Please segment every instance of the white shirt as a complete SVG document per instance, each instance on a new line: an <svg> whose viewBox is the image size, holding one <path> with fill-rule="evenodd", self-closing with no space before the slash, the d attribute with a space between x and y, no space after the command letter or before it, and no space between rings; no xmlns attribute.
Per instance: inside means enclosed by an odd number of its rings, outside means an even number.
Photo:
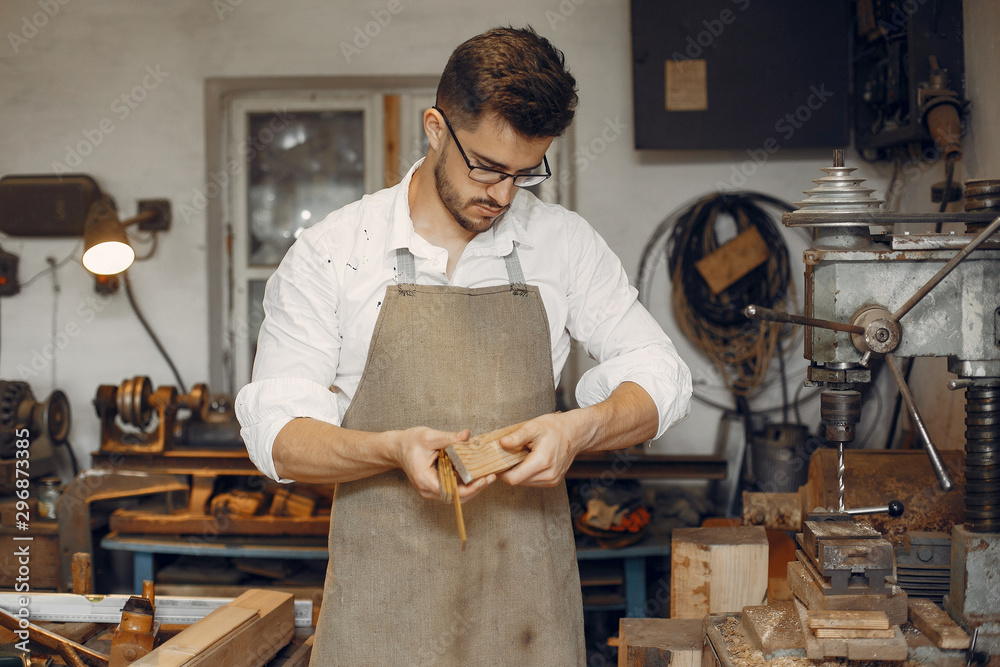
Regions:
<svg viewBox="0 0 1000 667"><path fill-rule="evenodd" d="M594 229L578 215L559 206L540 201L528 191L518 191L507 213L489 230L473 238L458 261L450 282L446 274L447 251L430 244L415 232L409 215L408 186L419 161L399 184L344 207L301 234L266 285L263 303L265 318L260 329L252 382L241 389L236 400L236 410L250 458L262 473L281 482L275 470L271 451L276 434L293 418L308 417L339 425L361 380L373 329L388 285L395 285L396 248L407 247L415 257L416 283L475 288L509 283L503 258L516 243L526 282L539 288L550 326L551 351L556 385L573 337L600 363L583 375L576 389L577 403L586 407L606 399L621 382L630 381L642 386L655 402L660 416L657 437L688 414L691 391L691 373L662 329L637 300L637 292L629 283L620 261Z"/></svg>

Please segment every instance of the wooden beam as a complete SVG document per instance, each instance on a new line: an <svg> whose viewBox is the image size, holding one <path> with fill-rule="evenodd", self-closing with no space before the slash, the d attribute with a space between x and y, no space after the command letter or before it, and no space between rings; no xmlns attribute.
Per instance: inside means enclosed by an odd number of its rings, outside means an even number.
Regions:
<svg viewBox="0 0 1000 667"><path fill-rule="evenodd" d="M618 667L700 667L702 663L702 655L704 636L702 621L692 619L624 618L620 620L618 643Z"/></svg>
<svg viewBox="0 0 1000 667"><path fill-rule="evenodd" d="M118 509L110 517L110 530L122 534L157 534L176 535L180 534L213 535L271 535L326 536L329 532L330 515L326 514L308 517L292 517L264 515L248 517L234 516L217 517L208 515L176 514L161 514L145 511Z"/></svg>
<svg viewBox="0 0 1000 667"><path fill-rule="evenodd" d="M401 141L401 119L400 98L399 94L386 94L384 98L384 130L385 152L384 157L385 171L384 184L386 188L394 186L401 180L400 165Z"/></svg>
<svg viewBox="0 0 1000 667"><path fill-rule="evenodd" d="M945 612L939 608L930 600L926 598L909 598L908 603L908 611L909 619L913 625L925 635L938 647L942 649L968 649L970 642L969 635Z"/></svg>
<svg viewBox="0 0 1000 667"><path fill-rule="evenodd" d="M294 611L292 595L271 590L252 589L232 602L215 610L144 657L133 663L137 667L215 667L219 665L240 665L244 667L261 667L273 658L282 647L290 641L294 631Z"/></svg>

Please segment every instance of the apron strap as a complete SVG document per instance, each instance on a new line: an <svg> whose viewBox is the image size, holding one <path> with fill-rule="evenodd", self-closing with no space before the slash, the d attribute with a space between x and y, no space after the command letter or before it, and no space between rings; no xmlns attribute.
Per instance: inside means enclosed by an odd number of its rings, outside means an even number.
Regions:
<svg viewBox="0 0 1000 667"><path fill-rule="evenodd" d="M408 248L398 248L396 252L397 262L397 269L396 273L397 279L397 284L415 284L415 260Z"/></svg>
<svg viewBox="0 0 1000 667"><path fill-rule="evenodd" d="M526 285L524 276L517 252L516 247L512 245L510 253L504 257L505 264L512 292L518 295L526 294ZM398 285L416 284L415 269L415 258L408 248L403 247L396 250L397 266L396 275Z"/></svg>

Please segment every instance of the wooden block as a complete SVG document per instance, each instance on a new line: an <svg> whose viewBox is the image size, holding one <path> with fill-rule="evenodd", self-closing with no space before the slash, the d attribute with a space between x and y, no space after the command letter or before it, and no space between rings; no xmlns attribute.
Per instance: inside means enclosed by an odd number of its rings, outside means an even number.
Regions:
<svg viewBox="0 0 1000 667"><path fill-rule="evenodd" d="M245 593L227 605L220 607L132 664L138 667L216 667L220 665L240 665L244 667L262 667L290 640L294 631L294 604L291 594L254 589Z"/></svg>
<svg viewBox="0 0 1000 667"><path fill-rule="evenodd" d="M909 619L912 624L932 641L940 649L968 649L970 642L969 635L945 612L938 607L930 600L926 598L910 598L908 602Z"/></svg>
<svg viewBox="0 0 1000 667"><path fill-rule="evenodd" d="M796 597L810 610L882 611L886 614L891 625L901 625L907 621L907 594L897 586L889 586L889 593L874 595L870 594L824 595L818 584L806 571L802 563L792 562L787 565L789 586ZM809 620L805 620L806 628Z"/></svg>
<svg viewBox="0 0 1000 667"><path fill-rule="evenodd" d="M619 628L618 667L701 667L704 635L702 620L686 620L647 618L621 618Z"/></svg>
<svg viewBox="0 0 1000 667"><path fill-rule="evenodd" d="M808 615L809 627L814 630L818 628L831 629L865 629L886 630L890 628L889 620L885 613L881 611L832 610L810 610Z"/></svg>
<svg viewBox="0 0 1000 667"><path fill-rule="evenodd" d="M216 516L223 515L229 517L245 517L254 516L264 501L264 495L258 492L235 491L219 494L211 500L211 514Z"/></svg>
<svg viewBox="0 0 1000 667"><path fill-rule="evenodd" d="M755 268L767 261L769 254L768 247L756 227L751 227L716 250L695 263L697 269L715 295L720 293Z"/></svg>
<svg viewBox="0 0 1000 667"><path fill-rule="evenodd" d="M88 595L92 593L92 571L91 554L84 552L73 553L71 565L72 571L72 593L79 595Z"/></svg>
<svg viewBox="0 0 1000 667"><path fill-rule="evenodd" d="M804 635L799 618L793 603L789 601L760 606L749 606L742 608L741 621L746 639L752 647L762 652L766 660L785 656L802 655L805 647Z"/></svg>
<svg viewBox="0 0 1000 667"><path fill-rule="evenodd" d="M448 446L445 450L460 478L467 484L478 478L506 470L521 462L530 452L526 450L511 452L503 448L498 442L501 438L515 431L522 426L523 422L474 437L464 442L457 442Z"/></svg>
<svg viewBox="0 0 1000 667"><path fill-rule="evenodd" d="M760 605L764 599L768 582L768 543L765 530L761 527L676 528L672 533L670 614L672 619L701 619L709 613L738 612L746 606Z"/></svg>

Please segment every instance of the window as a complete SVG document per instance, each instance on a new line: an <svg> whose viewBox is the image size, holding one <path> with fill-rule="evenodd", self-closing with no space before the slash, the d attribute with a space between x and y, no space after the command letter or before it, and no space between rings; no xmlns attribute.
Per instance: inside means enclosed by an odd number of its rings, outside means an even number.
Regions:
<svg viewBox="0 0 1000 667"><path fill-rule="evenodd" d="M208 200L209 251L221 261L210 262L211 384L234 394L250 379L259 328L263 319L262 300L266 282L298 235L333 211L383 187L394 185L428 149L421 121L424 110L433 105L436 79L417 77L410 79L220 79L207 81L207 133L223 138L218 144L208 143L209 180L218 183L220 196ZM531 190L544 199L564 203L567 195L558 139L547 154L554 177Z"/></svg>

